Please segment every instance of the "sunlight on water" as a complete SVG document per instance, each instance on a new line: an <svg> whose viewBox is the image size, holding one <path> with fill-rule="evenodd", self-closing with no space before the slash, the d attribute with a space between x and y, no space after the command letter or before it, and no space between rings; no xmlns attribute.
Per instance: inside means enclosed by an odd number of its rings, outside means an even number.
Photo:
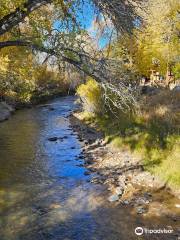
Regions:
<svg viewBox="0 0 180 240"><path fill-rule="evenodd" d="M134 216L130 209L107 203L107 194L103 186L97 185L92 185L89 181L90 176L84 176L85 168L76 166L82 162L82 160L77 160L78 156L81 152L81 145L76 135L71 128L69 121L66 117L75 107L73 97L67 97L52 101L50 104L55 109L50 111L48 105L44 106L39 106L33 109L23 110L16 113L9 121L1 123L0 128L0 160L1 164L0 173L0 240L37 240L46 239L59 240L63 239L80 240L104 240L135 239L134 230L137 224L144 224L140 218ZM57 137L58 141L49 141L48 138ZM157 222L161 220L156 219Z"/></svg>

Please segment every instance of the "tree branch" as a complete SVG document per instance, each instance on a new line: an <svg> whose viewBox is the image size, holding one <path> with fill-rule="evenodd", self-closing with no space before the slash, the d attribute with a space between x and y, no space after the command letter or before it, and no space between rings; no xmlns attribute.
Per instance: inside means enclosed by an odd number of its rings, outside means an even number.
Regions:
<svg viewBox="0 0 180 240"><path fill-rule="evenodd" d="M0 49L7 47L20 46L32 46L33 44L32 43L27 41L16 40L14 41L8 41L0 42Z"/></svg>
<svg viewBox="0 0 180 240"><path fill-rule="evenodd" d="M137 104L136 99L133 93L133 89L127 88L123 82L117 80L118 84L113 84L108 82L115 78L109 68L108 63L105 59L95 59L83 52L79 52L73 49L61 46L60 46L55 49L49 48L35 44L29 41L17 40L16 41L12 41L0 42L0 50L7 47L14 46L18 47L20 46L27 47L33 50L42 52L46 53L50 56L54 56L58 58L63 61L72 65L89 76L93 78L98 82L99 82L101 86L104 91L104 100L106 105L112 113L116 115L116 111L121 110L130 110L133 105L133 109ZM69 57L66 53L67 51L75 53L78 58L74 59ZM114 97L112 100L112 93ZM113 63L112 59L111 61L112 65Z"/></svg>
<svg viewBox="0 0 180 240"><path fill-rule="evenodd" d="M25 17L27 16L36 9L37 9L42 6L52 2L52 0L27 0L27 2L21 7L23 8L16 8L16 10L5 16L1 19L0 20L0 36L9 31L15 26L24 20Z"/></svg>
<svg viewBox="0 0 180 240"><path fill-rule="evenodd" d="M98 81L101 82L104 75L104 73L99 71L99 67L97 70L94 66L96 66L96 64L92 65L90 61L96 59L92 59L91 57L84 53L75 51L74 49L69 48L65 47L61 47L57 49L53 49L44 47L45 46L40 46L29 41L21 40L16 40L14 41L8 41L0 42L0 50L7 47L15 47L13 46L20 47L27 47L33 50L46 53L52 56L58 57L63 61L68 63L74 66L85 73L86 74L92 77ZM75 53L76 53L79 58L79 60L76 60L69 57L64 53L67 51ZM98 64L101 61L96 60Z"/></svg>

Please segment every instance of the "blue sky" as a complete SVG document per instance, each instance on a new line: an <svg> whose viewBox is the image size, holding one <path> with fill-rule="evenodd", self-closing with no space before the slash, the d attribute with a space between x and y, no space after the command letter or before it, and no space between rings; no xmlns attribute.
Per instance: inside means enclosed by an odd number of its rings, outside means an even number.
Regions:
<svg viewBox="0 0 180 240"><path fill-rule="evenodd" d="M95 38L96 36L96 30L93 30L93 20L94 20L96 16L96 12L95 8L90 0L85 0L84 3L79 6L79 9L76 14L77 15L77 19L81 24L84 29L89 30L90 35ZM107 36L102 36L99 40L98 45L99 43L99 48L101 48L105 47L109 40L108 33ZM58 22L55 23L56 27L58 27ZM109 32L110 34L110 31Z"/></svg>
<svg viewBox="0 0 180 240"><path fill-rule="evenodd" d="M95 15L95 11L94 7L92 3L89 2L91 1L85 1L85 3L81 6L80 7L82 10L82 14L79 10L79 13L76 15L78 15L78 19L81 23L84 28L89 29L91 27L92 23L93 20Z"/></svg>
<svg viewBox="0 0 180 240"><path fill-rule="evenodd" d="M95 37L96 33L96 31L92 31L93 23L93 21L96 16L96 12L94 7L92 3L88 0L86 0L83 6L80 6L82 9L83 14L79 13L78 15L78 19L81 23L84 28L88 30L92 29L91 30L91 33L92 37ZM102 36L99 40L99 47L102 48L106 46L109 40L110 35L111 33L110 29L106 29L106 36Z"/></svg>

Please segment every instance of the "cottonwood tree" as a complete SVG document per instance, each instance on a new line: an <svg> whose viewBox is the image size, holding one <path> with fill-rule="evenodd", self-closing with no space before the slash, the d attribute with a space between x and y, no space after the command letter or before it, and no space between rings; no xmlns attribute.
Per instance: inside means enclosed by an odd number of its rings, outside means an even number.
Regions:
<svg viewBox="0 0 180 240"><path fill-rule="evenodd" d="M112 61L105 59L101 52L97 51L91 52L86 50L86 41L84 41L85 30L79 25L77 15L81 10L84 0L19 0L14 1L6 0L2 0L0 11L0 48L1 50L8 47L22 47L36 53L39 52L45 52L48 57L55 56L58 62L65 62L74 66L81 71L100 82L106 83L115 81L115 77L111 72ZM139 6L141 0L102 0L98 1L94 0L93 3L96 9L97 15L103 14L104 18L112 19L111 20L118 32L131 32L135 21L138 18L136 10ZM124 85L118 85L123 94L127 95L127 91L124 92Z"/></svg>
<svg viewBox="0 0 180 240"><path fill-rule="evenodd" d="M76 13L83 2L83 1L79 0L75 1L70 0L66 1L62 0L17 0L13 2L9 0L3 0L1 4L0 13L1 13L0 26L0 36L8 35L6 34L12 32L18 28L20 24L26 21L27 17L31 28L34 29L37 24L36 29L42 32L42 21L41 25L37 23L39 23L41 19L44 21L43 7L48 5L53 7L50 11L51 19L49 26L48 25L49 29L43 29L44 30L43 34L42 34L31 39L33 41L27 41L28 36L19 35L19 39L16 37L12 36L13 40L9 39L0 42L0 48L11 46L24 46L39 50L40 51L45 51L49 54L59 54L59 50L68 50L65 48L54 45L54 48L45 47L44 43L47 37L52 34L54 26L55 20L59 21L67 31L68 27L71 31L75 31L76 21ZM139 3L139 0L130 1L126 0L122 0L120 1L116 0L110 1L106 0L102 1L98 1L94 0L94 3L101 12L111 18L113 22L118 29L122 31L130 31L133 26L133 22L137 16L135 11L137 3ZM77 63L77 62L62 56L64 61L68 61L73 64L77 65L77 67L81 67L81 62ZM58 31L58 33L54 34L54 38L58 39L61 33L61 41L62 39L62 32ZM85 59L84 53L80 53L79 57ZM34 12L39 10L36 19L34 15ZM38 41L42 43L40 45L36 44ZM61 42L62 46L63 44L62 40ZM37 35L39 33L36 31ZM70 52L72 49L69 49Z"/></svg>
<svg viewBox="0 0 180 240"><path fill-rule="evenodd" d="M179 13L180 6L180 2L177 0L161 0L157 1L153 0L149 0L146 7L146 12L143 13L144 23L140 30L142 31L136 31L136 39L135 39L136 50L134 53L135 58L134 59L138 69L142 74L147 75L148 71L155 68L159 72L164 75L172 70L173 65L178 70L179 63L179 59L180 51L179 53L180 45L180 11ZM154 66L155 62L159 63ZM167 83L168 86L168 80Z"/></svg>

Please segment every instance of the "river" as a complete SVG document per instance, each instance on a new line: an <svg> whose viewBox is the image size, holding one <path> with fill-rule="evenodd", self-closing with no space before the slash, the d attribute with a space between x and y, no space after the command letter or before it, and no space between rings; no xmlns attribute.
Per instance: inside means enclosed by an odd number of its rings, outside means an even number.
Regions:
<svg viewBox="0 0 180 240"><path fill-rule="evenodd" d="M152 220L145 220L140 216L133 217L131 209L127 207L123 208L107 202L107 193L103 186L90 183L90 177L85 174L86 169L81 166L84 160L77 157L81 154L81 144L78 139L77 135L73 131L67 116L76 108L74 101L74 97L64 97L51 101L49 104L19 111L9 120L0 124L0 239L3 240L89 240L129 240L140 239L135 235L134 230L137 226L143 226ZM58 141L48 141L53 137L59 137ZM148 239L162 239L151 237ZM153 221L158 223L158 219Z"/></svg>

